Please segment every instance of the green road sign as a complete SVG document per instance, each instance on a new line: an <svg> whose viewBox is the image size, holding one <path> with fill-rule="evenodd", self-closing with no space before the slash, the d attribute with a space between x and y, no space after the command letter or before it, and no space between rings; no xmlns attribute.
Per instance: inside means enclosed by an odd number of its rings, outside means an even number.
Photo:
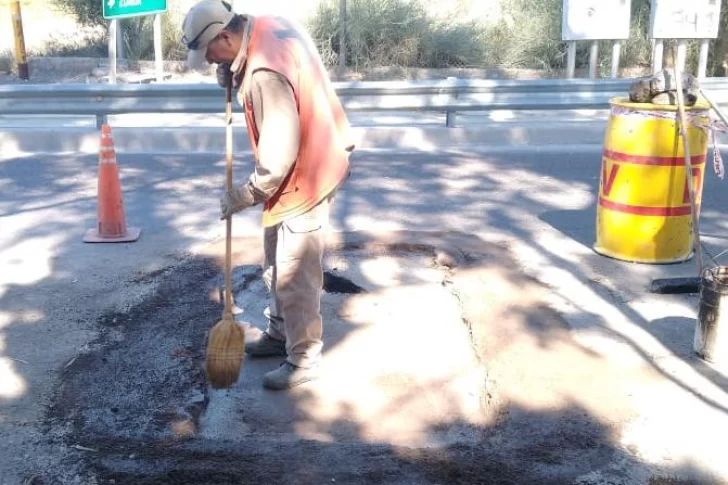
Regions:
<svg viewBox="0 0 728 485"><path fill-rule="evenodd" d="M103 17L107 19L116 19L121 18L155 14L167 11L167 0L102 0L103 10Z"/></svg>

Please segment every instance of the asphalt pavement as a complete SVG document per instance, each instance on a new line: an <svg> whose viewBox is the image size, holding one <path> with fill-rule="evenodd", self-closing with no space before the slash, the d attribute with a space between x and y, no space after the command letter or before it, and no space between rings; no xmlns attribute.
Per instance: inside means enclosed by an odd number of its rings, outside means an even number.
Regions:
<svg viewBox="0 0 728 485"><path fill-rule="evenodd" d="M728 380L725 371L697 359L691 349L698 301L696 295L653 295L646 290L654 277L694 275L695 262L670 265L640 265L604 258L593 251L601 153L599 144L553 144L549 146L409 150L365 149L352 155L352 177L336 198L332 216L333 230L344 233L405 231L466 233L508 250L522 273L548 286L551 306L565 318L572 338L592 354L620 365L635 365L658 374L659 384L620 390L630 397L636 415L609 441L622 452L610 463L581 478L579 483L630 483L630 468L648 469L656 475L714 483L728 478L721 444L728 433ZM84 454L99 453L65 440L60 422L72 423L78 416L57 398L63 394L64 371L76 369L84 355L124 341L126 333L110 324L99 341L99 319L126 312L150 300L164 283L164 276L221 240L225 226L217 219L219 194L225 170L219 154L175 153L156 155L128 152L119 154L127 222L143 230L139 242L119 245L90 245L82 243L83 233L95 224L97 156L79 154L4 156L0 162L0 398L0 483L15 484L55 469L59 483L87 483L84 469L78 468ZM712 255L728 249L728 223L724 218L728 195L723 182L708 171L703 197L702 230L705 246ZM260 236L260 210L254 209L235 218L234 232L237 237ZM239 156L235 174L239 181L246 174L250 156Z"/></svg>

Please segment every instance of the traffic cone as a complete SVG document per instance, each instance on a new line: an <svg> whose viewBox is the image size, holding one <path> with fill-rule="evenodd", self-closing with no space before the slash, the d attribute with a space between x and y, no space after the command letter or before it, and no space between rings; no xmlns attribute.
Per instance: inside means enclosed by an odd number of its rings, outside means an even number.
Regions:
<svg viewBox="0 0 728 485"><path fill-rule="evenodd" d="M127 228L126 223L121 186L114 144L111 134L111 129L109 125L103 124L102 129L99 156L98 183L97 228L87 230L84 242L94 243L107 242L132 242L138 239L141 232L141 228Z"/></svg>

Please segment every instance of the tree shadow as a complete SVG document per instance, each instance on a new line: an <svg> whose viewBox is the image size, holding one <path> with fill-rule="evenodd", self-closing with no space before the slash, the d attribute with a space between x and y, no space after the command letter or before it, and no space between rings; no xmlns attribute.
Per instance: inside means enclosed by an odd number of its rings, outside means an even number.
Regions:
<svg viewBox="0 0 728 485"><path fill-rule="evenodd" d="M583 383L592 401L556 393L543 403L517 390L524 383L553 382L569 368L546 364L544 356L566 353L598 364L606 354L566 337L569 329L545 301L525 309L512 304L472 334L494 392L484 398L487 420L474 426L469 420L443 419L424 425L424 436L443 436L452 431L452 443L433 448L396 445L361 427L357 408L342 406L323 420L314 395L303 393L294 398L289 420L256 421L236 442L208 437L184 441L169 433L171 424L184 436L186 423L195 423L206 404L201 348L207 329L220 317L220 304L211 296L219 279L220 246L209 248L208 257L191 256L193 246L205 245L223 234L215 218L217 189L222 185L222 170L214 157L127 157L122 164L128 222L143 225L142 240L130 246L82 246L80 237L93 224L94 158L60 157L36 163L29 159L5 160L0 166L0 182L5 192L2 205L3 291L0 297L5 357L47 363L61 375L44 432L69 427L72 433L52 442L70 447L66 467L80 460L104 483L296 483L419 483L564 483L592 473L618 474L620 459L637 471L652 464L623 448L616 423L604 422L598 400L609 403L611 388L600 394L581 372L573 375L574 383ZM583 155L476 154L453 151L430 153L359 153L352 157L353 176L334 204L334 225L348 234L410 230L397 236L419 247L429 247L428 237L442 240L448 232L471 234L457 256L463 259L457 290L478 289L489 298L473 296L466 300L484 313L504 288L530 288L535 277L553 285L548 268L579 284L580 291L571 296L570 330L610 331L637 351L641 362L722 413L720 400L700 390L691 374L673 375L652 352L637 331L650 325L630 304L646 279L639 271L623 290L595 280L591 270L604 262L600 257L574 248L561 231L551 232L539 217L545 212L581 210L593 203L594 167ZM14 419L22 407L37 407L47 399L48 368L11 361L12 374L25 386L2 400ZM447 374L384 408L381 420L401 409L426 409L421 395L447 399ZM275 365L269 362L254 368L247 403L258 403L260 417L274 408L281 396L259 401L260 372ZM487 291L471 282L495 277L500 264L510 264L522 274L503 279ZM236 249L243 253L238 264L259 265L261 254L258 239ZM665 469L708 481L709 471L699 464L681 463ZM511 355L528 356L537 362L521 373L497 363ZM684 363L725 392L725 378L684 358ZM346 345L361 323L350 321L339 339L329 343L331 352ZM297 424L314 423L319 439L303 439ZM46 481L67 479L62 470L42 468ZM235 223L257 228L257 212L241 216ZM484 244L493 249L490 258L472 258ZM670 344L661 343L669 357L683 358ZM99 337L80 353L77 346L98 333ZM665 323L657 320L654 333L662 338ZM277 436L264 435L272 423L279 427ZM523 261L529 249L541 258ZM513 343L525 337L528 352ZM706 208L717 212L719 198ZM473 320L462 322L472 332Z"/></svg>
<svg viewBox="0 0 728 485"><path fill-rule="evenodd" d="M524 483L597 483L588 480L629 479L633 483L647 483L652 470L620 444L620 426L606 420L581 398L561 399L543 407L533 396L524 399L513 390L532 385L530 375L517 381L507 368L526 366L510 359L519 331L534 336L535 345L554 355L564 353L565 346L593 361L604 360L569 341L568 330L556 313L540 305L507 305L499 309L490 308L492 318L522 325L508 333L489 319L474 320L483 299L465 297L467 292L481 293L483 287L471 284L485 271L502 267L505 253L496 247L486 261L474 256L471 248L463 248L467 260L452 283L474 308L463 307L474 315L467 321L494 383L481 410L485 421L481 424L458 417L458 410L420 428L426 439L446 437L451 441L433 441L429 446L407 446L400 441L402 430L386 437L380 430L392 425L390 416L400 416L395 424L401 425L406 413L422 412L436 400L456 402L459 398L448 391L449 379L431 381L386 403L371 420L361 419L368 403L342 402L332 415L323 409L319 389L306 387L292 395L264 393L258 390L265 364L249 362L243 372L257 375L243 387L242 399L225 410L234 432L220 436L205 430L198 438L176 436L168 430L171 422L196 418L184 405L192 391L204 389L199 358L193 345L177 364L167 356L167 367L161 368L160 341L200 341L207 327L202 323L220 312L219 302L207 299L198 287L216 288L220 276L202 260L193 260L169 273L154 297L116 320L126 337L124 342L110 346L107 342L83 362L74 363L66 377L54 419L74 423L70 437L87 452L83 458L84 470L101 483L134 484L331 483L359 484L430 483ZM696 483L712 483L709 471L687 465L670 468L668 476L688 476ZM342 319L344 338L326 342L329 353L350 339L361 323ZM505 282L528 292L539 285L527 276L517 275ZM179 315L163 327L148 327L142 320L158 314ZM114 369L118 377L91 394L92 384ZM255 252L255 241L242 242L244 257ZM134 375L124 376L130 359L139 363ZM194 390L174 388L191 384ZM542 356L532 356L548 367ZM195 327L193 334L180 332Z"/></svg>
<svg viewBox="0 0 728 485"><path fill-rule="evenodd" d="M620 426L610 422L582 397L540 401L535 386L542 387L567 351L566 364L574 368L571 358L585 359L583 372L591 379L601 380L593 365L609 368L603 357L583 349L568 337L568 328L557 313L528 296L540 286L532 279L515 271L497 278L502 268L513 265L506 250L463 234L392 233L369 244L362 234L346 234L349 246L361 249L402 248L403 242L418 236L415 248L458 248L450 254L461 263L450 280L463 305L463 324L468 325L473 344L488 371L487 397L480 408L480 423L458 417L461 411L456 405L433 422L417 417L438 402L457 403L460 398L448 388L454 376L431 380L386 402L372 417L361 415L377 407L364 402L342 400L331 414L315 386L292 394L273 394L260 391L260 375L270 364L249 362L244 370L243 394L223 409L228 430L203 430L198 438L174 436L175 422L195 421L204 407L198 395L206 393L199 352L195 347L221 307L214 297L220 278L208 261L194 259L168 273L154 296L126 314L103 317L103 323L120 326L125 341L114 344L105 339L98 349L69 367L52 420L73 423L70 438L84 450L95 450L84 456L85 470L102 483L322 483L570 483L591 475L602 479L627 474L640 484L650 477L649 467L623 448L620 442ZM520 297L499 307L491 302L502 301L506 291L483 297L483 277L521 289ZM334 352L361 328L361 322L343 318L336 338L327 342L327 352ZM237 240L240 261L247 263L260 256L258 239ZM401 441L409 414L428 445L407 445ZM542 349L542 355L531 354L520 365L514 357L525 351L516 343L532 338L526 349ZM699 468L689 469L693 480L710 480L709 472ZM165 314L166 326L148 326L145 320L158 320ZM539 360L541 371L528 371L534 358ZM99 380L109 383L104 388L91 391ZM608 406L620 409L618 394ZM337 299L339 315L348 302ZM186 353L174 354L173 341ZM253 291L254 278L250 278L246 290ZM448 244L446 239L456 237L460 244ZM583 377L562 375L560 381Z"/></svg>
<svg viewBox="0 0 728 485"><path fill-rule="evenodd" d="M0 399L2 415L0 454L7 457L19 456L16 449L22 449L28 466L51 467L60 459L55 442L44 446L41 431L34 426L54 395L53 383L94 348L93 339L105 326L102 314L126 311L154 291L155 274L161 275L187 258L196 244L203 245L220 236L222 229L216 216L218 187L222 187L225 171L211 158L186 160L180 157L119 156L127 223L142 228L142 237L136 243L87 245L82 242L84 232L96 225L96 187L97 157L66 155L4 159L0 164L0 185L3 194L0 203L0 291ZM10 482L14 482L20 464L9 458L0 465L1 475ZM239 223L252 225L254 215L240 219ZM119 330L112 330L113 339L123 338Z"/></svg>
<svg viewBox="0 0 728 485"><path fill-rule="evenodd" d="M105 315L100 322L107 327L95 350L77 360L66 370L51 419L73 424L69 442L94 452L83 459L94 473L98 473L102 483L260 483L318 483L332 479L342 483L440 483L471 483L474 476L486 483L545 483L563 483L564 477L591 471L596 462L606 465L612 459L611 434L576 404L557 411L536 412L516 405L482 409L493 417L490 425L478 426L449 417L422 428L425 435L454 435L455 444L422 449L388 444L386 440L373 439L378 430L362 426L361 405L344 402L331 419L321 418L319 394L305 390L291 397L284 394L261 394L243 382L243 401L228 409L231 425L243 415L238 439L228 434L223 440L204 432L201 438L187 442L169 432L170 422L196 418L194 405L202 405L196 394L205 390L198 351L194 345L202 340L209 320L220 311L220 304L199 288L215 289L220 278L206 260L192 260L166 274L154 296L127 312ZM450 400L447 380L435 380L388 403L372 421L386 422L388 416L406 409L416 412L430 399ZM326 343L330 353L361 325L344 319L343 337ZM562 457L564 452L592 456L576 467ZM256 253L255 242L248 241L241 249L245 259ZM298 436L314 425L318 440ZM263 366L253 363L245 368L245 374L258 373ZM112 329L123 332L124 341L111 342ZM163 317L167 319L164 326L147 325ZM483 324L476 333L490 330ZM93 384L97 382L106 382L102 389ZM250 383L259 385L259 374ZM525 320L532 321L537 317L528 314Z"/></svg>
<svg viewBox="0 0 728 485"><path fill-rule="evenodd" d="M724 391L728 391L728 379L723 373L698 358L692 348L697 314L698 301L696 295L653 295L656 305L674 303L684 305L691 316L687 317L684 310L677 314L658 318L647 318L633 308L630 302L644 298L653 279L680 276L691 276L697 273L694 260L664 264L640 264L614 259L598 254L593 248L596 238L596 220L597 210L595 202L591 201L586 208L554 211L550 210L543 211L538 217L565 237L578 243L587 250L582 251L578 263L568 264L565 258L553 253L550 259L562 268L567 267L584 283L588 285L606 301L614 302L624 316L652 336L667 351L656 355L647 350L643 356L654 363L667 355L681 359L699 373ZM717 177L706 177L701 218L708 237L702 241L704 248L716 256L725 250L725 240L719 235L724 226L721 212L718 208L725 204L724 193L719 184ZM582 268L609 268L606 277L591 277ZM596 195L599 187L599 182L593 177L583 180ZM633 276L625 287L618 287L626 282L617 280L619 273ZM722 404L719 409L728 410ZM599 167L595 161L594 168Z"/></svg>

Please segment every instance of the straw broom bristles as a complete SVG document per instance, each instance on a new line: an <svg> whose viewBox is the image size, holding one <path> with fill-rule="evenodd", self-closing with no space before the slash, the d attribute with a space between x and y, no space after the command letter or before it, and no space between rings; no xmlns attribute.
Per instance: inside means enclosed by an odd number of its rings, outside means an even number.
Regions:
<svg viewBox="0 0 728 485"><path fill-rule="evenodd" d="M245 335L243 327L235 321L232 314L226 312L223 317L210 331L207 348L206 371L208 380L213 388L228 388L237 381L243 363L245 342Z"/></svg>

